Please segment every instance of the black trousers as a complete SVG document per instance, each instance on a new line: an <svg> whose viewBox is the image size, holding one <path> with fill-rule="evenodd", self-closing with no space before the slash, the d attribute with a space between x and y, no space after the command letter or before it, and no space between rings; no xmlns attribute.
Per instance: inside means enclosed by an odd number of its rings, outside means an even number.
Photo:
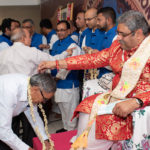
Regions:
<svg viewBox="0 0 150 150"><path fill-rule="evenodd" d="M21 114L13 118L12 123L12 129L15 134L19 137L20 137L20 131L19 133L20 127L20 120L22 123L23 134L21 135L22 139L23 143L24 142L31 147L33 147L33 145L32 138L35 137L36 137L36 135L34 131L29 122L24 113L21 113ZM0 150L13 150L3 142L0 139Z"/></svg>
<svg viewBox="0 0 150 150"><path fill-rule="evenodd" d="M23 132L21 136L22 141L31 147L33 147L33 143L32 141L33 137L36 137L36 135L33 129L24 113L21 113L21 114L13 118L12 123L12 129L15 134L19 137L20 137L20 121L22 122L22 126ZM46 102L44 105L43 103L43 108L45 111L47 118L48 118L50 112L51 106L51 101ZM0 150L12 150L12 149L0 140ZM38 110L41 117L43 120L43 117L40 111Z"/></svg>

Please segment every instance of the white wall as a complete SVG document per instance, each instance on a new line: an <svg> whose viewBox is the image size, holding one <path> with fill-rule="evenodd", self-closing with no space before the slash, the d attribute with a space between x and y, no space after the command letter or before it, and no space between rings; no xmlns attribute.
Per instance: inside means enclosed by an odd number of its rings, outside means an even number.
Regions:
<svg viewBox="0 0 150 150"><path fill-rule="evenodd" d="M29 18L33 19L33 20L35 23L36 30L39 32L40 31L39 24L39 23L41 19L40 5L35 5L37 6L0 6L0 25L1 23L3 18L12 18L20 21L21 22L25 19Z"/></svg>
<svg viewBox="0 0 150 150"><path fill-rule="evenodd" d="M0 0L0 6L14 6L21 5L19 6L24 5L40 5L41 1L39 0Z"/></svg>

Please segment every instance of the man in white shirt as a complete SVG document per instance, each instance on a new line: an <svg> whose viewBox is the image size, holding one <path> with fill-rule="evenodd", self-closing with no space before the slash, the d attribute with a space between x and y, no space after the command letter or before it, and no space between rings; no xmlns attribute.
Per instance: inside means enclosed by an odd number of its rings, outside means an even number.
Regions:
<svg viewBox="0 0 150 150"><path fill-rule="evenodd" d="M67 55L73 53L69 50L67 53L66 51L60 54L61 55L52 56L48 54L38 50L36 48L30 47L31 40L29 32L26 29L18 28L12 32L11 40L14 41L14 45L0 52L0 75L4 74L13 73L21 73L30 76L37 73L37 67L40 62L46 60L54 60L63 58L67 57ZM20 114L23 116L18 117L24 122L23 124L24 128L23 135L23 141L32 146L32 141L30 140L34 135L34 133L30 131L33 129L29 126L31 125L25 122L27 122L25 117L24 114ZM17 118L15 116L15 120L17 121L13 121L13 123L15 127L15 132L18 132L17 127L18 127L17 123L19 122ZM26 126L29 125L28 127Z"/></svg>
<svg viewBox="0 0 150 150"><path fill-rule="evenodd" d="M49 99L53 96L56 89L56 84L52 77L48 74L36 74L31 77L29 81L28 80L28 76L21 74L8 74L0 76L0 115L1 113L0 122L0 150L10 150L10 148L14 150L33 150L30 146L24 143L13 131L11 126L12 120L13 117L16 116L22 112L24 112L33 129L38 128L47 149L49 149L50 145L48 141L47 142L48 137L44 129L44 125L37 111L37 104L44 102ZM30 99L33 105L33 113L35 117L36 122L34 122L32 117L30 113L30 109L32 108L29 102L30 101Z"/></svg>
<svg viewBox="0 0 150 150"><path fill-rule="evenodd" d="M78 75L78 71L73 71L59 70L59 72L56 71L58 70L52 70L52 75L55 76L61 80L58 80L57 83L57 90L55 96L55 102L59 104L58 105L60 109L62 117L64 128L57 131L55 132L62 132L67 130L71 130L75 129L77 122L77 120L73 120L71 123L71 118L73 114L74 109L75 109L79 102L79 86ZM51 56L55 56L61 53L67 49L75 47L74 48L72 56L80 55L81 50L80 49L80 48L70 36L70 24L67 22L69 21L62 20L57 23L57 34L59 38L53 45L51 52ZM59 73L60 75L64 74L64 78L63 79L59 77L58 76Z"/></svg>
<svg viewBox="0 0 150 150"><path fill-rule="evenodd" d="M31 42L30 34L29 33L26 29L18 28L12 32L11 40L14 42L13 46L10 47L0 52L0 76L1 74L14 73L22 73L30 76L36 73L37 73L37 67L38 65L41 61L50 60L62 59L72 54L72 50L68 50L58 55L52 56L46 53L39 51L35 48L33 48L29 47Z"/></svg>

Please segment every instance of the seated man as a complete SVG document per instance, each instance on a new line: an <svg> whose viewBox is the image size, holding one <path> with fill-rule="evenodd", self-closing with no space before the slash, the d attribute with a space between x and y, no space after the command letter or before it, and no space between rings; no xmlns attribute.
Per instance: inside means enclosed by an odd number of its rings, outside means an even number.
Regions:
<svg viewBox="0 0 150 150"><path fill-rule="evenodd" d="M13 117L16 116L22 112L24 112L29 121L37 135L47 150L53 147L53 143L49 138L48 130L47 125L47 120L44 113L40 103L45 102L51 98L56 90L56 84L52 77L48 74L36 74L30 77L29 79L26 75L20 74L7 74L5 75L1 75L0 78L0 110L1 114L0 121L0 150L10 150L10 148L14 150L31 150L33 149L19 139L19 138L13 131L11 126L12 120ZM45 122L45 128L44 130L44 125L37 111L37 105L38 105L43 113L44 118Z"/></svg>
<svg viewBox="0 0 150 150"><path fill-rule="evenodd" d="M149 27L147 22L144 17L141 13L136 11L131 10L121 15L118 19L118 26L117 28L118 36L117 40L112 43L111 47L94 54L89 54L67 58L67 59L55 62L44 62L39 65L39 71L48 68L64 68L70 70L86 69L97 68L107 66L111 66L112 70L115 74L114 79L113 77L112 91L106 92L108 93L94 95L87 98L80 103L76 109L75 115L80 112L79 116L78 135L82 134L81 135L72 146L73 149L84 148L87 150L107 150L111 148L116 150L117 148L124 149L150 149L149 142L150 142L149 138L150 132L149 128L150 123L149 118L150 113L149 108L144 106L149 106L150 102L150 44ZM111 104L118 101L114 106L109 114L105 115L97 115L100 110L105 107L101 104ZM144 107L146 108L141 109L137 108ZM88 144L86 143L88 138Z"/></svg>

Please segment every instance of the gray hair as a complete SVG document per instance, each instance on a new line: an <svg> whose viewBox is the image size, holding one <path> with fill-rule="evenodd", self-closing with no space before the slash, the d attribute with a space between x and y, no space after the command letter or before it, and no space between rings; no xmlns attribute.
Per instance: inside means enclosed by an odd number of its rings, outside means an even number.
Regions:
<svg viewBox="0 0 150 150"><path fill-rule="evenodd" d="M142 13L139 12L134 10L129 10L131 11L128 11L122 14L118 19L118 24L121 24L122 23L126 25L130 30L131 31L136 31L138 29L142 29L144 35L147 35L149 32L149 27L148 23L145 18L142 14Z"/></svg>
<svg viewBox="0 0 150 150"><path fill-rule="evenodd" d="M37 86L42 90L43 90L48 93L53 92L57 91L56 90L56 83L52 77L51 74L47 73L40 73L42 74L37 74L33 75L30 79L30 85L33 86Z"/></svg>
<svg viewBox="0 0 150 150"><path fill-rule="evenodd" d="M22 23L24 23L29 22L33 27L34 25L34 21L31 19L24 19Z"/></svg>
<svg viewBox="0 0 150 150"><path fill-rule="evenodd" d="M12 30L11 39L14 43L15 42L20 41L22 38L23 37L27 36L26 35L23 29L22 28L18 28L13 31Z"/></svg>

